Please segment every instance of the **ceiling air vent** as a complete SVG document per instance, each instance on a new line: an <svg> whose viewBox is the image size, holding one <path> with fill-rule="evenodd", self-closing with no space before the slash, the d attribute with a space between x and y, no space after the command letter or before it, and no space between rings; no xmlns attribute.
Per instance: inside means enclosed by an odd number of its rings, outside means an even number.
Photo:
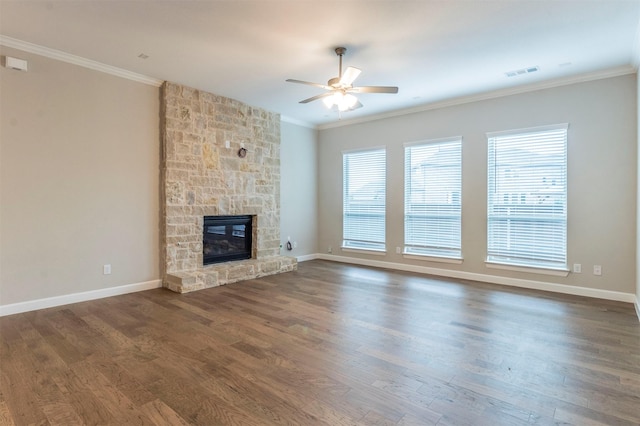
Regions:
<svg viewBox="0 0 640 426"><path fill-rule="evenodd" d="M539 66L532 66L534 67L530 67L516 70L507 72L504 74L508 77L513 77L530 73L535 72L539 70Z"/></svg>

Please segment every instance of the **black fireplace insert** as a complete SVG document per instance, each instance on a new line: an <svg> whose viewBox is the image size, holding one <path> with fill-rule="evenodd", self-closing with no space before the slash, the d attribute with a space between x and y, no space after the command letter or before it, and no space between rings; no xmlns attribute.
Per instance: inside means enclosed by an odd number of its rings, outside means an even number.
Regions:
<svg viewBox="0 0 640 426"><path fill-rule="evenodd" d="M204 265L251 258L252 244L252 216L248 215L241 216L205 216L203 230L203 263Z"/></svg>

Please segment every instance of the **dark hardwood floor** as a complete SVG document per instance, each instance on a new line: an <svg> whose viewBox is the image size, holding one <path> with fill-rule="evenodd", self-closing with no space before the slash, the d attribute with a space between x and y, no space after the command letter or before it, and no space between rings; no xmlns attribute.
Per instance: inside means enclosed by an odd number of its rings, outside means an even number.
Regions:
<svg viewBox="0 0 640 426"><path fill-rule="evenodd" d="M0 318L0 424L5 425L137 425L531 425L640 425L640 324L630 304L452 280L322 261L301 262L297 271L182 295L159 289Z"/></svg>

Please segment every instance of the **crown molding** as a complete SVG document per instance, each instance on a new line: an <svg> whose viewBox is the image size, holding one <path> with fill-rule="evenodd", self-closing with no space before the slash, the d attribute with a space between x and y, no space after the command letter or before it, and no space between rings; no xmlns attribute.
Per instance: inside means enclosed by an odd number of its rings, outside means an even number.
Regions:
<svg viewBox="0 0 640 426"><path fill-rule="evenodd" d="M425 104L417 107L408 108L346 120L317 125L282 115L280 121L317 130L323 130L395 117L495 98L513 95L578 83L635 73L640 67L640 21L635 39L631 64L611 69L554 80L467 96ZM17 39L0 34L0 45L20 50L87 68L156 87L160 87L165 81L101 63L64 52Z"/></svg>
<svg viewBox="0 0 640 426"><path fill-rule="evenodd" d="M372 115L364 117L318 125L317 130L323 130L395 117L475 102L530 92L596 80L621 76L636 73L636 67L629 65L623 66L601 71L552 80L521 86L498 90L436 102L426 104L416 107L401 109L379 114Z"/></svg>
<svg viewBox="0 0 640 426"><path fill-rule="evenodd" d="M91 60L57 50L27 42L6 36L0 34L0 45L39 55L45 57L76 65L130 80L156 87L160 87L164 81L155 78L136 73L130 71Z"/></svg>
<svg viewBox="0 0 640 426"><path fill-rule="evenodd" d="M281 122L285 122L287 123L296 125L312 129L317 129L317 126L311 123L310 123L290 117L282 115L281 116Z"/></svg>

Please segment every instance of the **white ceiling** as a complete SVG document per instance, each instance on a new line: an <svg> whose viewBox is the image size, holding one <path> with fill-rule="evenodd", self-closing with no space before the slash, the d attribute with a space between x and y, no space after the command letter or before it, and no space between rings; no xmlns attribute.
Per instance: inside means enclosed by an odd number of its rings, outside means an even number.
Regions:
<svg viewBox="0 0 640 426"><path fill-rule="evenodd" d="M418 109L449 100L557 82L632 72L637 63L640 0L502 0L492 1L318 0L138 1L0 0L0 34L158 79L172 81L231 98L281 114L283 118L322 127L339 120L337 114L326 109L321 101L300 105L298 101L323 92L320 88L284 82L288 78L324 83L338 74L338 59L333 49L338 46L348 47L343 64L364 70L354 85L394 85L400 87L399 94L358 94L364 108L343 114L343 122L408 109ZM538 72L507 78L504 73L538 65Z"/></svg>

